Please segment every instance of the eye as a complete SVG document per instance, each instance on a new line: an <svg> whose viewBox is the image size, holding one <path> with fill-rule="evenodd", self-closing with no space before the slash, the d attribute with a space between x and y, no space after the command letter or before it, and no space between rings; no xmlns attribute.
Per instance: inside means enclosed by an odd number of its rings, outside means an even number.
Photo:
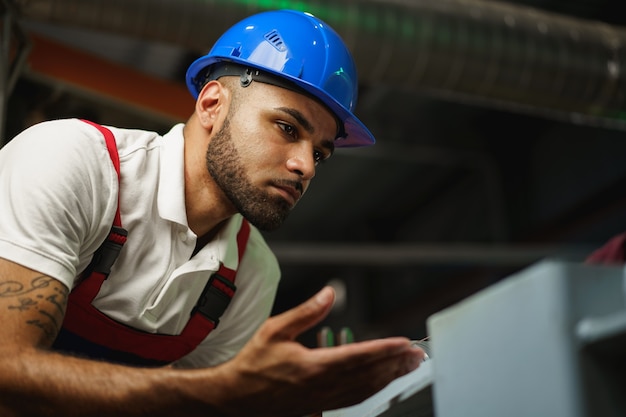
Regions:
<svg viewBox="0 0 626 417"><path fill-rule="evenodd" d="M277 123L281 130L291 137L296 138L297 136L297 130L294 126L284 122L279 122Z"/></svg>
<svg viewBox="0 0 626 417"><path fill-rule="evenodd" d="M329 159L331 155L330 155L318 150L315 150L313 154L313 158L315 162L315 165L317 165L324 162L328 159Z"/></svg>

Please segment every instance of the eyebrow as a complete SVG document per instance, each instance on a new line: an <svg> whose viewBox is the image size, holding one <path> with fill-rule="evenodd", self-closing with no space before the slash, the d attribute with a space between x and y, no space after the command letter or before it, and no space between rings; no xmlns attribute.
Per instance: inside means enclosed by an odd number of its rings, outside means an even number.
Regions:
<svg viewBox="0 0 626 417"><path fill-rule="evenodd" d="M279 107L275 109L288 114L294 118L308 133L312 134L315 132L315 128L303 114L297 110L292 108L284 107ZM335 147L334 140L322 140L322 146L328 149L331 155L334 151Z"/></svg>
<svg viewBox="0 0 626 417"><path fill-rule="evenodd" d="M312 134L315 132L315 128L313 126L306 118L302 113L297 110L291 108L285 107L278 107L277 110L281 111L290 115L297 120L308 133Z"/></svg>

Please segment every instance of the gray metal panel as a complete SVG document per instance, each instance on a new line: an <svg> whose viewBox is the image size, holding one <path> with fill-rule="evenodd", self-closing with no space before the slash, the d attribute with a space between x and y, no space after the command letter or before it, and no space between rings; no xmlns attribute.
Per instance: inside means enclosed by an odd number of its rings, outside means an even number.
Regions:
<svg viewBox="0 0 626 417"><path fill-rule="evenodd" d="M522 416L576 417L586 415L587 401L582 388L582 377L578 361L577 323L580 318L598 315L624 308L623 276L621 268L598 267L549 261L544 261L514 275L452 307L429 317L428 326L436 359L434 370L434 386L435 414L439 417L505 416L509 417Z"/></svg>

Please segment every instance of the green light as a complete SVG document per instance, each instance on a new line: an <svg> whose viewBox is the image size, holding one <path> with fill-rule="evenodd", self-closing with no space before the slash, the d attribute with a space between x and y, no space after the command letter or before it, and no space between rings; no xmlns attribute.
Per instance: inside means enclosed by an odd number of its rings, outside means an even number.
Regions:
<svg viewBox="0 0 626 417"><path fill-rule="evenodd" d="M372 32L376 32L376 31L378 27L378 20L377 15L369 11L364 15L362 22L363 21L365 28L371 31Z"/></svg>
<svg viewBox="0 0 626 417"><path fill-rule="evenodd" d="M415 30L416 26L414 22L409 18L405 16L400 24L400 30L403 38L414 38L415 34Z"/></svg>
<svg viewBox="0 0 626 417"><path fill-rule="evenodd" d="M240 6L246 9L271 10L284 9L290 9L308 12L325 21L332 26L342 27L346 25L349 20L349 10L346 6L310 4L304 1L286 0L216 0L217 5L222 5L226 7ZM350 23L358 23L351 19Z"/></svg>
<svg viewBox="0 0 626 417"><path fill-rule="evenodd" d="M307 7L306 3L302 2L294 2L291 4L292 5L285 8L291 8L295 10L303 11L307 11Z"/></svg>
<svg viewBox="0 0 626 417"><path fill-rule="evenodd" d="M446 29L448 28L442 27L437 30L436 34L436 38L440 44L449 44L451 41L452 37L450 31Z"/></svg>
<svg viewBox="0 0 626 417"><path fill-rule="evenodd" d="M418 21L404 13L402 7L395 5L369 5L320 4L316 2L310 3L300 0L214 0L215 6L228 8L239 7L244 11L255 10L255 12L266 10L291 9L308 12L321 19L340 32L354 28L376 35L381 34L392 37L398 37L404 40L414 40L419 31ZM427 36L431 36L432 31L426 31Z"/></svg>
<svg viewBox="0 0 626 417"><path fill-rule="evenodd" d="M259 0L257 5L261 8L269 9L273 9L274 7L274 1L272 0Z"/></svg>
<svg viewBox="0 0 626 417"><path fill-rule="evenodd" d="M598 110L598 114L602 114L603 116L608 118L610 119L617 120L621 122L626 121L626 110L616 109L615 110L611 109L603 109L605 110L600 113Z"/></svg>
<svg viewBox="0 0 626 417"><path fill-rule="evenodd" d="M393 33L397 31L396 30L398 26L398 22L395 17L396 15L388 10L387 10L384 17L385 21L384 25L385 31L385 32L389 33Z"/></svg>

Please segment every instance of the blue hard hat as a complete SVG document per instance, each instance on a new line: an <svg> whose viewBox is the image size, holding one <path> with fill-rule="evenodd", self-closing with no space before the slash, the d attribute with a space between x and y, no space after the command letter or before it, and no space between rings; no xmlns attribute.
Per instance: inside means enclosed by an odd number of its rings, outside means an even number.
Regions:
<svg viewBox="0 0 626 417"><path fill-rule="evenodd" d="M308 13L291 10L279 10L259 13L237 23L225 32L214 45L208 54L199 58L191 64L187 71L186 82L191 93L196 99L205 81L206 69L213 64L231 62L262 71L280 79L285 79L307 93L316 98L329 108L343 125L343 136L336 139L335 146L340 147L352 147L372 145L375 141L373 135L352 112L356 104L358 89L357 73L353 59L347 47L338 34L324 22Z"/></svg>

